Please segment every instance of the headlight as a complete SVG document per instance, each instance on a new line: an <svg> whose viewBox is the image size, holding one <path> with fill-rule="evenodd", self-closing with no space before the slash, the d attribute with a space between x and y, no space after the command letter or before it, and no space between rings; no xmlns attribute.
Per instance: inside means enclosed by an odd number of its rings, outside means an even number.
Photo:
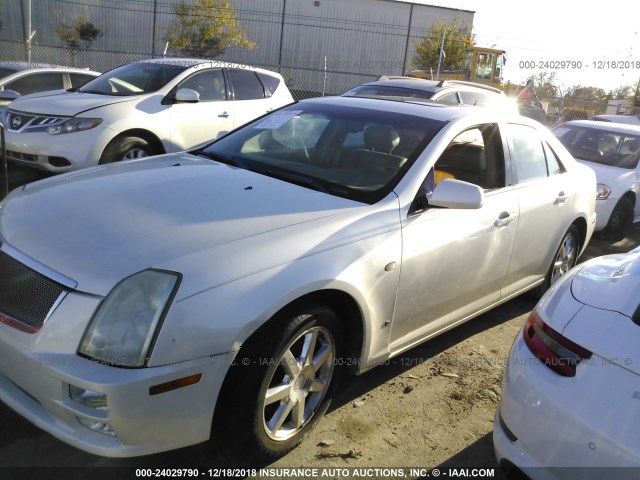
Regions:
<svg viewBox="0 0 640 480"><path fill-rule="evenodd" d="M47 127L46 132L51 135L56 135L77 132L94 128L102 122L102 119L96 118L72 118L59 125Z"/></svg>
<svg viewBox="0 0 640 480"><path fill-rule="evenodd" d="M114 288L102 302L91 320L80 344L79 354L112 365L128 367L142 367L145 363L157 328L167 309L180 281L180 276L174 273L155 270L145 270L123 280Z"/></svg>
<svg viewBox="0 0 640 480"><path fill-rule="evenodd" d="M608 198L611 192L611 190L608 186L604 184L598 183L597 186L597 195L596 199L603 200Z"/></svg>

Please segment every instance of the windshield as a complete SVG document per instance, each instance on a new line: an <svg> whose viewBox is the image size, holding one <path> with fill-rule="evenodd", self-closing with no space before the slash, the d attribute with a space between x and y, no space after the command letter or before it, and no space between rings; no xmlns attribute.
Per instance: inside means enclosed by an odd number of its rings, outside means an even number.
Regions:
<svg viewBox="0 0 640 480"><path fill-rule="evenodd" d="M628 169L636 169L640 157L640 136L592 128L564 125L556 128L553 132L575 158L611 166Z"/></svg>
<svg viewBox="0 0 640 480"><path fill-rule="evenodd" d="M348 107L320 102L304 101L287 107L264 117L232 133L201 150L192 152L263 174L335 195L372 204L388 194L406 172L415 159L444 123L432 119L385 111L386 104L377 109Z"/></svg>
<svg viewBox="0 0 640 480"><path fill-rule="evenodd" d="M185 65L171 64L149 63L140 62L122 66L112 70L90 81L81 87L79 91L85 93L120 96L137 95L153 92L158 90L164 86L175 77L189 67Z"/></svg>

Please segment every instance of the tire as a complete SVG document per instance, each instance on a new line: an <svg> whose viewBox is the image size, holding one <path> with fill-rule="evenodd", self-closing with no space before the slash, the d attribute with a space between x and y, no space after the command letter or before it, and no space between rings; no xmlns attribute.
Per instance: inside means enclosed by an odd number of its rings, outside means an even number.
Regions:
<svg viewBox="0 0 640 480"><path fill-rule="evenodd" d="M129 136L127 137L120 137L116 138L109 143L102 154L99 164L105 164L119 161L145 157L157 154L149 143L141 137Z"/></svg>
<svg viewBox="0 0 640 480"><path fill-rule="evenodd" d="M331 309L321 306L308 306L276 319L269 332L259 332L240 351L225 380L214 418L212 439L215 446L233 455L239 452L244 456L243 460L270 461L282 456L295 448L316 425L328 408L341 374L339 358L343 349L343 332L337 316Z"/></svg>
<svg viewBox="0 0 640 480"><path fill-rule="evenodd" d="M534 292L536 296L540 297L567 272L576 265L580 248L580 238L578 229L575 225L571 225L563 237L554 256L551 264L545 277L544 281Z"/></svg>
<svg viewBox="0 0 640 480"><path fill-rule="evenodd" d="M605 240L619 241L625 238L629 232L633 224L634 216L634 204L632 200L627 197L622 197L615 206L611 214L608 222L606 226L602 231L598 233L598 237Z"/></svg>

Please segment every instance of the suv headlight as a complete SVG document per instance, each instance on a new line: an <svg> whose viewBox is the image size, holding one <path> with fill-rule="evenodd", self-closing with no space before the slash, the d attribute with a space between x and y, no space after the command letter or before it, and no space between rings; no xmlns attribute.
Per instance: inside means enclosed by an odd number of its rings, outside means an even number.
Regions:
<svg viewBox="0 0 640 480"><path fill-rule="evenodd" d="M180 281L180 275L175 273L150 269L135 274L118 283L102 302L93 316L81 341L78 354L112 365L127 367L141 367L145 365L149 351L157 329L168 308Z"/></svg>
<svg viewBox="0 0 640 480"><path fill-rule="evenodd" d="M611 192L611 189L606 185L598 182L597 187L597 194L596 198L599 200L603 200L608 198Z"/></svg>
<svg viewBox="0 0 640 480"><path fill-rule="evenodd" d="M99 118L72 118L58 125L51 126L46 129L46 132L51 135L56 135L70 133L92 129L99 125L103 120Z"/></svg>

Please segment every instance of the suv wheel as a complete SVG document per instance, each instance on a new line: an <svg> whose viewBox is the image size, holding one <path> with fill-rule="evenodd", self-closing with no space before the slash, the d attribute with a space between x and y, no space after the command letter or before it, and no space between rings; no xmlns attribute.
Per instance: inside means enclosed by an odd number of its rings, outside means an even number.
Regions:
<svg viewBox="0 0 640 480"><path fill-rule="evenodd" d="M113 140L108 144L103 153L99 163L103 164L126 160L146 157L155 155L156 153L150 144L142 138L133 136L120 137Z"/></svg>

